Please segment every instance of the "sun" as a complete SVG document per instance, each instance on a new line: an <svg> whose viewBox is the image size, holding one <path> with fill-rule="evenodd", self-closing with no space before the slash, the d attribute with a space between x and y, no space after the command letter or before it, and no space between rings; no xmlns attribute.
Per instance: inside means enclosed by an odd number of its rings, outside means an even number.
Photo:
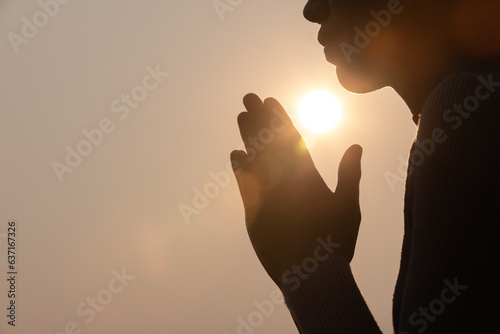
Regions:
<svg viewBox="0 0 500 334"><path fill-rule="evenodd" d="M333 129L338 124L341 117L341 108L340 104L334 95L328 91L318 90L309 93L302 98L299 103L297 109L298 113L297 114L300 123L308 130L315 133L325 133Z"/></svg>

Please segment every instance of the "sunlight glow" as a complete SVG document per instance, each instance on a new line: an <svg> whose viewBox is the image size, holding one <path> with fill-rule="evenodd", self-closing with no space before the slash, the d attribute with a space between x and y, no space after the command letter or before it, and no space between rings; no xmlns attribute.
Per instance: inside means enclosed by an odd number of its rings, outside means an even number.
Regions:
<svg viewBox="0 0 500 334"><path fill-rule="evenodd" d="M340 104L334 95L327 91L313 91L302 98L298 105L298 118L301 124L308 130L315 133L325 133L333 129L339 122L341 115L341 108Z"/></svg>

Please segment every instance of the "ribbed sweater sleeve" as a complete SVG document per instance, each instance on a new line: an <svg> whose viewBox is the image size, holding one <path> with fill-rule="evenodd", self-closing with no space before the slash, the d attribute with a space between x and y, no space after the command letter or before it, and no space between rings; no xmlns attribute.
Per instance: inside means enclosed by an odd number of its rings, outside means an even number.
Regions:
<svg viewBox="0 0 500 334"><path fill-rule="evenodd" d="M329 333L348 334L364 334L381 333L353 277L349 263L345 258L334 255L320 264L317 270L311 274L307 280L303 280L300 285L289 286L285 285L282 290L287 305L300 333L305 334L325 334Z"/></svg>
<svg viewBox="0 0 500 334"><path fill-rule="evenodd" d="M449 75L430 92L422 109L418 132L410 152L405 195L405 230L400 270L394 294L393 316L395 334L419 333L500 333L498 300L500 296L497 286L500 281L500 217L500 75L493 73L468 72ZM381 333L357 286L348 262L340 257L332 256L293 291L287 285L282 288L286 303L299 330L302 334L335 333Z"/></svg>

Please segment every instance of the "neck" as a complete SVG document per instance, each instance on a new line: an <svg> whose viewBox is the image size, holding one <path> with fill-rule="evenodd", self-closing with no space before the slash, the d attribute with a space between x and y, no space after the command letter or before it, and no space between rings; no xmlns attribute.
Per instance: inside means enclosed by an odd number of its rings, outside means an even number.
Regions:
<svg viewBox="0 0 500 334"><path fill-rule="evenodd" d="M446 48L429 47L428 49L422 48L413 51L406 57L406 61L402 66L399 76L394 79L391 85L395 90L404 100L414 117L420 115L422 107L429 94L436 85L448 74L461 69L460 61L454 52L443 52Z"/></svg>
<svg viewBox="0 0 500 334"><path fill-rule="evenodd" d="M461 71L496 71L500 70L500 59L496 59L485 61L464 60L464 58L457 58L453 59L449 58L446 66L437 66L432 71L428 71L426 75L414 73L406 77L411 79L409 80L400 80L392 86L405 102L414 117L420 115L422 107L427 97L436 85L448 74Z"/></svg>
<svg viewBox="0 0 500 334"><path fill-rule="evenodd" d="M444 75L445 71L441 74L437 73L435 75L424 77L419 78L414 76L411 80L411 82L405 82L394 85L392 86L405 102L413 116L416 117L420 115L422 107L427 97L434 87Z"/></svg>

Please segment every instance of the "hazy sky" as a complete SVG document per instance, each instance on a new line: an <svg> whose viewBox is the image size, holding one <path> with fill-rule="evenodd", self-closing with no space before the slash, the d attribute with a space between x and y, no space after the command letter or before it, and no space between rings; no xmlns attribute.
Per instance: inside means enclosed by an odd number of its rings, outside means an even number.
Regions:
<svg viewBox="0 0 500 334"><path fill-rule="evenodd" d="M237 333L242 320L256 324L250 328L252 333L298 333L285 305L279 303L266 315L258 316L258 305L270 300L276 288L255 257L244 226L243 209L234 177L226 171L230 152L242 145L235 118L243 109L241 99L247 91L278 98L293 116L300 97L313 90L326 89L334 93L342 104L343 116L339 126L324 136L306 132L299 124L317 166L328 184L335 189L338 163L345 149L356 142L364 147L361 198L363 219L352 268L358 283L383 332L391 333L391 300L398 267L403 224L403 182L387 183L387 174L401 176L415 130L408 108L390 88L366 95L351 95L338 84L333 66L325 62L322 47L315 41L318 27L301 17L305 0L220 0L233 10L217 14L212 0L172 1L148 0L66 1L28 1L0 0L0 156L0 278L7 272L7 222L16 221L16 328L7 325L8 287L4 278L0 282L1 333L129 333ZM193 208L187 219L179 209Z"/></svg>

